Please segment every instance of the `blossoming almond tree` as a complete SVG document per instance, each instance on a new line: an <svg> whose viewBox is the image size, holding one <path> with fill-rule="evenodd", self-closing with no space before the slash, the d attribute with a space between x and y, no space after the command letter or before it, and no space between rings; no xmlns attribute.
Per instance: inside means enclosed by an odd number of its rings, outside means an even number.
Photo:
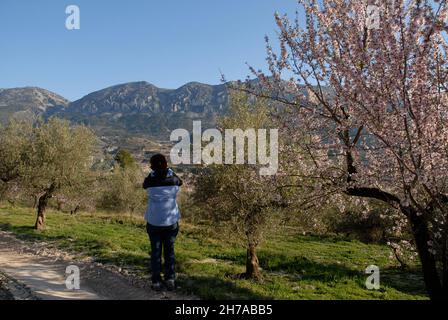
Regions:
<svg viewBox="0 0 448 320"><path fill-rule="evenodd" d="M369 3L365 1L329 0L324 1L298 0L307 15L304 27L297 17L293 22L286 16L276 15L280 42L279 53L274 52L267 38L269 73L252 70L271 92L277 92L276 99L287 105L290 112L284 112L283 127L308 154L306 164L312 159L312 167L304 165L308 169L305 179L314 179L316 194L333 190L351 196L381 200L400 211L410 226L421 263L426 288L431 299L448 299L447 241L448 175L448 103L447 98L448 70L446 30L447 7L445 1L400 1L386 0ZM303 158L298 154L294 160L300 166Z"/></svg>

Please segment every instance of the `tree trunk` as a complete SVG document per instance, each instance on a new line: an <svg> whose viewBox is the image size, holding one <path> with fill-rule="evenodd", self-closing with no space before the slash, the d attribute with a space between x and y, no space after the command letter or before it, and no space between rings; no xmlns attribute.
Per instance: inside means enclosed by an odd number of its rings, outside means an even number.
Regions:
<svg viewBox="0 0 448 320"><path fill-rule="evenodd" d="M409 215L412 230L422 267L425 285L429 296L431 300L448 300L448 296L444 291L442 287L441 279L438 273L435 258L430 252L430 248L428 244L431 240L427 222L420 216L418 216L416 212L412 211Z"/></svg>
<svg viewBox="0 0 448 320"><path fill-rule="evenodd" d="M36 209L38 202L38 198L40 198L36 195L33 195L33 201L34 199L33 204L33 209Z"/></svg>
<svg viewBox="0 0 448 320"><path fill-rule="evenodd" d="M446 227L444 229L444 234L442 238L442 287L446 295L447 294L448 296L448 269L447 252L448 248L447 247L448 235L448 231Z"/></svg>
<svg viewBox="0 0 448 320"><path fill-rule="evenodd" d="M57 202L57 210L62 212L63 210L63 201L59 200Z"/></svg>
<svg viewBox="0 0 448 320"><path fill-rule="evenodd" d="M249 244L247 251L246 264L246 271L245 276L246 278L251 279L259 280L261 279L261 275L259 267L259 261L256 252L256 246L253 244Z"/></svg>
<svg viewBox="0 0 448 320"><path fill-rule="evenodd" d="M76 207L72 210L71 211L71 215L77 214L77 213L80 208L79 204L78 206L77 204Z"/></svg>
<svg viewBox="0 0 448 320"><path fill-rule="evenodd" d="M54 184L52 184L46 191L46 192L39 197L37 209L37 217L34 229L38 230L42 230L45 226L45 214L46 208L48 204L49 199L51 198L55 188Z"/></svg>
<svg viewBox="0 0 448 320"><path fill-rule="evenodd" d="M37 210L37 218L35 224L34 229L38 230L42 230L45 226L45 215L46 207L48 203L48 200L45 193L44 195L39 198Z"/></svg>
<svg viewBox="0 0 448 320"><path fill-rule="evenodd" d="M442 228L442 258L441 256L442 271L440 277L441 277L442 287L443 293L446 299L448 299L448 224L447 226L446 222ZM442 202L446 207L448 204L448 196L442 196Z"/></svg>

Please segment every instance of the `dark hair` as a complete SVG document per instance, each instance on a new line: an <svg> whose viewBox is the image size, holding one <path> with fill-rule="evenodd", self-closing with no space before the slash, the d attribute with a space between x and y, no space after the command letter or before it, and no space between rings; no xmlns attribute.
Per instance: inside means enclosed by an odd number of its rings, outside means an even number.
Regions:
<svg viewBox="0 0 448 320"><path fill-rule="evenodd" d="M160 154L156 154L152 156L150 160L151 168L153 170L157 173L155 174L164 174L166 175L168 167L167 161L164 155Z"/></svg>

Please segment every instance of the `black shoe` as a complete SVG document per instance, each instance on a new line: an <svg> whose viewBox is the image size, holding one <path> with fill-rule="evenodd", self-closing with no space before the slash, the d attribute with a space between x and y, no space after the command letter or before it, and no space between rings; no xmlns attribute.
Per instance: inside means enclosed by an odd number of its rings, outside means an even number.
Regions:
<svg viewBox="0 0 448 320"><path fill-rule="evenodd" d="M166 287L168 291L172 291L175 290L175 280L171 279L169 281L168 279L165 283Z"/></svg>
<svg viewBox="0 0 448 320"><path fill-rule="evenodd" d="M152 289L156 291L160 291L162 288L162 283L158 281L157 282L153 282L151 286Z"/></svg>

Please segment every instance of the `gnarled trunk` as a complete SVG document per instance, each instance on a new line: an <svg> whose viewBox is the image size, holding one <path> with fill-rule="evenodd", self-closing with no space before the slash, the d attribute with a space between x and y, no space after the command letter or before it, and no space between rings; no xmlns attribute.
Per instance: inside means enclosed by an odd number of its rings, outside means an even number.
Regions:
<svg viewBox="0 0 448 320"><path fill-rule="evenodd" d="M256 252L256 246L253 244L249 244L247 250L246 265L246 269L245 278L259 280L261 279L261 275L259 267L259 261Z"/></svg>
<svg viewBox="0 0 448 320"><path fill-rule="evenodd" d="M37 195L33 195L33 207L31 208L36 209L38 202L39 197Z"/></svg>
<svg viewBox="0 0 448 320"><path fill-rule="evenodd" d="M76 207L72 210L71 211L71 215L77 214L77 213L80 208L79 204L78 206L77 204Z"/></svg>
<svg viewBox="0 0 448 320"><path fill-rule="evenodd" d="M427 223L422 217L417 215L416 211L411 211L408 216L411 226L417 249L421 263L424 280L426 288L431 300L448 300L447 288L443 288L441 279L438 272L435 258L431 253L429 243L431 240L430 234Z"/></svg>
<svg viewBox="0 0 448 320"><path fill-rule="evenodd" d="M35 224L34 229L38 230L42 230L45 226L45 214L49 199L51 199L52 195L55 190L55 186L53 183L45 192L45 193L40 196L38 201L37 212L37 218Z"/></svg>
<svg viewBox="0 0 448 320"><path fill-rule="evenodd" d="M59 211L63 211L63 206L64 202L60 200L58 200L57 203L57 210Z"/></svg>
<svg viewBox="0 0 448 320"><path fill-rule="evenodd" d="M405 207L400 205L402 213L408 218L421 264L426 289L431 300L448 300L448 290L447 283L448 275L444 267L441 275L438 271L436 259L430 251L430 246L431 236L427 221L423 217L418 215L416 210L410 207ZM400 199L394 195L376 188L351 188L346 190L346 195L377 199L389 204L396 205L401 203ZM355 172L353 168L348 172L352 173Z"/></svg>

